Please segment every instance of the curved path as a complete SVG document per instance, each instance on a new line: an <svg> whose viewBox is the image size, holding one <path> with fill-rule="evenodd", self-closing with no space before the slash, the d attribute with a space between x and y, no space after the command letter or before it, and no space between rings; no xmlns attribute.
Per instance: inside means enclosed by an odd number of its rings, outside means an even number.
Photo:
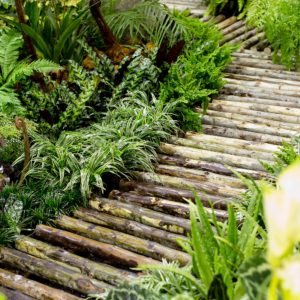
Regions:
<svg viewBox="0 0 300 300"><path fill-rule="evenodd" d="M21 236L16 243L15 249L0 247L0 285L10 299L77 299L92 294L101 294L105 289L125 280L130 281L138 275L131 269L139 264L159 264L162 258L172 261L177 260L183 265L189 262L189 256L180 250L175 240L179 238L185 239L190 228L189 219L189 209L185 199L194 199L189 187L195 189L206 206L210 200L215 204L217 216L220 220L225 219L227 203L233 199L237 200L246 187L232 174L232 169L259 180L266 175L259 161L272 161L272 154L283 141L287 141L300 131L300 73L285 71L283 66L273 64L263 34L247 28L243 22L232 18L225 20L222 15L213 20L224 33L224 42L234 43L241 42L241 50L233 54L234 60L226 71L226 86L209 106L207 113L203 118L203 134L188 133L183 137L174 137L167 143L162 143L159 152L159 159L154 173L136 173L136 181L121 181L119 189L110 193L109 199L95 198L90 201L89 208L80 208L75 212L73 217L63 216L56 220L54 226L39 225L32 237Z"/></svg>

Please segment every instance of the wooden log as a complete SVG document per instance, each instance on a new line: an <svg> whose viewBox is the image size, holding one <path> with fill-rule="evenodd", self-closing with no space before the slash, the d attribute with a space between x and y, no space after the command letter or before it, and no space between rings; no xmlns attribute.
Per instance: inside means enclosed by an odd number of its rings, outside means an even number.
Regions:
<svg viewBox="0 0 300 300"><path fill-rule="evenodd" d="M11 289L16 291L9 291L8 299L17 300L17 299L22 300L36 299L41 300L77 300L82 299L78 297L65 292L45 285L36 281L30 280L23 276L18 274L15 274L3 269L0 269L0 285L4 286ZM6 293L7 291L5 288L4 292ZM12 297L14 298L10 298L10 294Z"/></svg>
<svg viewBox="0 0 300 300"><path fill-rule="evenodd" d="M121 283L125 281L130 281L136 278L136 274L131 272L119 269L103 263L95 262L77 255L58 247L53 246L48 244L29 237L23 236L19 236L15 243L16 249L41 259L48 260L53 262L62 263L63 266L70 267L70 266L77 272L99 280L107 282L111 284L116 285Z"/></svg>
<svg viewBox="0 0 300 300"><path fill-rule="evenodd" d="M159 264L160 262L152 259L132 252L119 247L97 241L84 237L80 236L76 234L42 225L38 225L35 230L35 236L52 243L63 246L64 248L71 249L77 252L86 254L92 254L105 260L108 261L114 265L120 265L132 268L136 267L140 265L151 264Z"/></svg>
<svg viewBox="0 0 300 300"><path fill-rule="evenodd" d="M265 60L254 59L250 58L236 58L230 63L233 65L237 65L244 66L253 67L271 70L285 70L285 67L281 65L275 64Z"/></svg>
<svg viewBox="0 0 300 300"><path fill-rule="evenodd" d="M246 157L242 157L229 154L216 153L216 152L190 148L182 146L177 146L165 143L161 143L160 149L164 153L169 155L173 155L186 158L202 160L212 162L220 163L235 167L244 168L248 169L253 170L263 171L264 170L260 163L255 159Z"/></svg>
<svg viewBox="0 0 300 300"><path fill-rule="evenodd" d="M185 138L194 142L199 143L205 142L206 143L216 143L228 146L232 146L244 149L255 151L259 151L263 152L272 153L278 150L278 147L270 144L265 143L253 142L246 141L238 139L222 137L196 133L192 132L188 132L185 134Z"/></svg>
<svg viewBox="0 0 300 300"><path fill-rule="evenodd" d="M216 195L222 197L226 197L228 198L233 197L238 198L244 191L243 189L239 189L225 186L225 184L217 186L215 184L204 182L200 182L196 180L186 179L182 178L179 176L177 177L173 176L161 175L153 173L146 173L136 172L135 175L139 181L145 182L151 184L159 184L171 187L187 189L195 189L202 192L209 194Z"/></svg>
<svg viewBox="0 0 300 300"><path fill-rule="evenodd" d="M95 198L89 202L89 206L93 209L95 209L100 212L106 213L111 215L136 221L137 222L157 228L171 232L184 235L190 231L190 223L188 220L181 218L172 216L158 212L145 208L133 205L126 203L122 203L118 201L101 198Z"/></svg>
<svg viewBox="0 0 300 300"><path fill-rule="evenodd" d="M263 32L261 32L257 34L244 41L241 46L242 49L248 49L254 45L258 43L263 39L264 39L265 35L265 33Z"/></svg>
<svg viewBox="0 0 300 300"><path fill-rule="evenodd" d="M236 22L237 18L236 16L233 16L224 20L218 24L217 25L218 29L221 30L222 30L227 27L231 25Z"/></svg>
<svg viewBox="0 0 300 300"><path fill-rule="evenodd" d="M300 97L300 90L299 86L295 85L280 83L271 83L263 81L258 80L254 81L250 81L248 76L248 80L243 80L228 78L227 76L226 81L226 82L230 84L237 84L252 87L258 87L273 90L280 90L296 96L299 95Z"/></svg>
<svg viewBox="0 0 300 300"><path fill-rule="evenodd" d="M149 226L130 220L109 215L110 214L101 213L94 210L84 208L80 208L74 212L74 216L88 222L93 223L98 225L112 228L119 231L125 232L132 235L145 239L149 239L171 248L177 249L181 249L177 242L178 239L185 239L184 236L172 233ZM110 199L118 199L113 196L115 191L110 192Z"/></svg>
<svg viewBox="0 0 300 300"><path fill-rule="evenodd" d="M245 25L245 22L242 20L240 20L227 27L223 29L222 30L223 35L225 36L240 28Z"/></svg>
<svg viewBox="0 0 300 300"><path fill-rule="evenodd" d="M12 290L5 287L1 287L0 285L0 293L1 297L3 295L6 297L3 299L8 300L33 300L35 299L22 293L18 291ZM37 299L39 298L34 298ZM77 299L79 300L79 298Z"/></svg>
<svg viewBox="0 0 300 300"><path fill-rule="evenodd" d="M177 157L165 155L158 155L158 162L168 165L180 166L189 168L200 169L206 171L215 173L229 176L234 175L232 171L222 164L217 163L203 162L198 160L188 159ZM231 167L232 169L241 174L245 176L250 177L256 179L268 178L268 174L263 171L257 171L240 168ZM215 135L211 137L216 137Z"/></svg>
<svg viewBox="0 0 300 300"><path fill-rule="evenodd" d="M4 247L0 247L0 254L1 262L28 273L36 275L58 284L87 295L90 294L103 294L106 289L110 288L110 285L88 277L73 271L71 268L66 268L56 263L47 261L37 258L16 250Z"/></svg>
<svg viewBox="0 0 300 300"><path fill-rule="evenodd" d="M241 49L240 51L232 53L232 56L236 57L251 58L266 60L272 61L272 56L270 55L265 54L261 52L255 51L245 51L245 49Z"/></svg>
<svg viewBox="0 0 300 300"><path fill-rule="evenodd" d="M64 229L68 230L98 241L107 243L150 257L159 260L165 259L168 261L178 261L181 265L185 265L190 262L190 256L183 252L169 248L158 243L149 240L143 239L118 231L113 230L105 227L93 224L77 219L62 215L62 216L55 220L55 224Z"/></svg>
<svg viewBox="0 0 300 300"><path fill-rule="evenodd" d="M275 121L272 119L268 119L260 118L256 116L246 115L242 115L239 113L223 112L211 110L207 110L207 115L213 118L217 117L218 118L225 118L229 120L240 121L250 123L255 123L270 127L286 129L287 130L295 130L300 131L300 125L298 125L291 123L287 123ZM261 156L259 152L254 152L252 156L250 157L256 157L257 159L261 159L272 160L273 158L271 154L266 155L266 153L262 154ZM213 146L211 149L213 150Z"/></svg>
<svg viewBox="0 0 300 300"><path fill-rule="evenodd" d="M210 107L215 107L216 105L225 106L232 106L246 108L250 110L260 111L279 114L283 115L300 117L300 109L294 108L285 107L281 107L269 105L260 104L252 103L246 103L230 101L216 100L214 100L214 101Z"/></svg>
<svg viewBox="0 0 300 300"><path fill-rule="evenodd" d="M284 101L268 99L258 98L254 97L229 95L221 95L215 100L221 100L238 102L249 103L262 104L267 105L280 106L294 108L300 108L300 100L299 98L299 103L296 102ZM263 116L268 119L276 120L281 121L285 121L289 123L298 123L297 119L298 117L290 116L284 120L285 116L284 116L282 120L277 118L279 114L273 113L266 113L262 112L266 115L261 115L261 112L262 111L257 111L249 110L247 109L249 115L256 115L259 117ZM230 107L230 111L232 109L240 109L240 107L233 106L235 107Z"/></svg>
<svg viewBox="0 0 300 300"><path fill-rule="evenodd" d="M256 50L258 51L262 51L270 45L269 41L265 38L266 39L264 39L258 43L255 47Z"/></svg>
<svg viewBox="0 0 300 300"><path fill-rule="evenodd" d="M287 86L291 86L293 87L290 87L295 89L300 87L300 81L295 81L281 78L281 79L258 75L248 75L237 73L236 74L232 73L227 73L226 75L225 73L225 78L233 79L243 81L257 82L259 81L265 84L273 84Z"/></svg>
<svg viewBox="0 0 300 300"><path fill-rule="evenodd" d="M166 165L162 164L158 164L155 168L155 172L159 174L173 176L178 176L180 173L180 177L188 179L196 180L202 182L206 182L218 185L218 184L236 188L245 188L244 184L238 179L230 176L226 176L208 172L206 171L191 169L183 167Z"/></svg>
<svg viewBox="0 0 300 300"><path fill-rule="evenodd" d="M259 31L255 28L256 29L249 30L242 34L229 41L230 44L237 44L246 40L250 38L251 37L255 36L258 32Z"/></svg>
<svg viewBox="0 0 300 300"><path fill-rule="evenodd" d="M283 101L289 101L292 99L298 99L300 98L294 95L288 95L283 92L279 90L273 90L272 93L268 91L265 89L257 87L254 89L251 87L244 86L232 84L225 84L224 89L221 90L221 94L234 95L253 97L267 99Z"/></svg>
<svg viewBox="0 0 300 300"><path fill-rule="evenodd" d="M208 142L204 139L198 142L190 139L186 139L173 137L170 140L171 143L178 145L194 148L217 152L224 153L241 156L249 157L257 159L263 159L273 161L273 153L269 152L263 152L256 150L251 150L243 148L238 147L240 144L232 145L217 143L212 139ZM208 116L223 116L224 112L212 111L214 110L209 110L206 112ZM246 117L244 120L247 121ZM241 116L241 118L243 117L245 116Z"/></svg>
<svg viewBox="0 0 300 300"><path fill-rule="evenodd" d="M225 16L221 14L222 15L219 15L215 17L210 20L212 23L217 25L218 24L227 18Z"/></svg>
<svg viewBox="0 0 300 300"><path fill-rule="evenodd" d="M248 28L246 25L242 25L242 26L231 32L225 35L223 30L224 38L221 40L220 45L224 45L226 43L247 32Z"/></svg>
<svg viewBox="0 0 300 300"><path fill-rule="evenodd" d="M270 78L275 78L279 80L287 80L300 83L300 76L298 73L286 71L280 71L264 69L252 67L243 66L235 65L231 65L226 68L226 72L233 74L247 75L252 76L262 76L263 78L267 78L272 79Z"/></svg>
<svg viewBox="0 0 300 300"><path fill-rule="evenodd" d="M262 124L253 124L253 123L236 120L228 120L227 118L219 117L211 117L207 115L208 116L203 116L202 120L203 124L211 125L216 126L222 126L227 128L231 128L235 129L244 130L252 132L260 133L264 134L265 133L270 135L279 136L283 137L290 138L294 136L298 133L297 130L290 130L282 128L265 126Z"/></svg>
<svg viewBox="0 0 300 300"><path fill-rule="evenodd" d="M189 204L180 203L160 198L153 197L147 196L143 196L133 193L123 193L119 191L112 191L111 196L113 198L126 203L133 203L147 207L151 208L151 209L163 212L167 211L173 214L177 214L177 215L185 218L189 218L190 214ZM215 209L214 211L216 216L219 220L227 220L228 216L227 211ZM212 209L207 207L204 208L208 214L212 214Z"/></svg>
<svg viewBox="0 0 300 300"><path fill-rule="evenodd" d="M166 187L165 186L153 185L132 181L120 180L120 189L123 191L133 191L140 195L146 195L168 199L171 199L176 201L185 202L186 204L186 200L194 200L195 196L193 192L187 189L182 189ZM203 205L209 206L211 202L216 209L226 209L227 205L233 199L223 198L217 197L212 195L208 195L195 191L195 192L199 198L205 204Z"/></svg>
<svg viewBox="0 0 300 300"><path fill-rule="evenodd" d="M206 124L203 128L204 133L219 136L236 138L251 141L261 142L274 144L275 145L281 145L283 141L284 142L289 142L291 138L285 138L280 136L276 136L267 134L263 134L255 132L250 132L245 130L241 130L223 127L207 125Z"/></svg>

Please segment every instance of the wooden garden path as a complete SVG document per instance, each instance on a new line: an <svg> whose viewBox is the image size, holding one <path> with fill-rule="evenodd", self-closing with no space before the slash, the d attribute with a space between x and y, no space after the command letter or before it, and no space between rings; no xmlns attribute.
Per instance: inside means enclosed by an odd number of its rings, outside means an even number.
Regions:
<svg viewBox="0 0 300 300"><path fill-rule="evenodd" d="M162 259L177 260L183 265L189 262L189 256L180 250L176 243L176 239L185 237L190 228L188 206L184 199L194 199L189 187L194 187L205 204L210 200L215 204L217 216L221 220L226 218L226 204L237 197L246 189L241 182L235 178L227 166L243 174L249 175L258 180L266 175L259 161L272 161L272 154L283 141L287 141L300 131L300 73L284 71L284 66L273 64L262 33L247 28L244 23L233 18L225 20L220 16L214 20L224 33L224 42L242 42L242 49L234 54L234 59L226 72L227 83L221 93L210 105L207 113L203 118L204 129L202 134L188 133L182 138L174 137L167 143L162 143L159 152L159 159L154 173L136 173L136 181L121 180L119 190L111 192L109 199L95 198L90 201L89 208L79 208L72 217L62 216L56 221L54 226L39 225L32 237L21 236L17 241L15 249L0 247L0 285L11 299L46 299L63 300L76 299L92 294L98 294L124 280L130 281L138 275L130 269L140 264L159 264Z"/></svg>

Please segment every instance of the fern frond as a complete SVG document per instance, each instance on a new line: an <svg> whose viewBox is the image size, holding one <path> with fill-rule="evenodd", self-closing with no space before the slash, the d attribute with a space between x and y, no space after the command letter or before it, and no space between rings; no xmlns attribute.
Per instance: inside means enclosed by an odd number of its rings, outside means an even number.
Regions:
<svg viewBox="0 0 300 300"><path fill-rule="evenodd" d="M11 30L6 33L2 34L0 37L0 64L2 72L3 81L5 81L8 75L14 68L16 63L19 56L19 49L23 44L23 42L21 34L13 30Z"/></svg>

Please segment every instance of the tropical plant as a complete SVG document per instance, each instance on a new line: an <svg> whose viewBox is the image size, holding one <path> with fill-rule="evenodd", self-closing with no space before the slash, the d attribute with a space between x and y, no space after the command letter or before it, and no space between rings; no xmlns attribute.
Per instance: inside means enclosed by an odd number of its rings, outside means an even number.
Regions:
<svg viewBox="0 0 300 300"><path fill-rule="evenodd" d="M231 46L219 46L221 35L218 30L210 25L202 23L195 19L188 18L182 15L182 23L184 23L190 28L189 35L193 36L193 40L186 44L183 54L178 59L170 68L169 72L165 79L161 85L160 97L165 103L171 99L176 99L179 103L176 111L177 117L181 124L182 130L193 130L198 131L202 128L199 114L194 111L195 105L201 105L205 113L211 96L218 93L219 89L223 86L224 82L222 78L222 73L226 66L230 61L230 55L233 50Z"/></svg>
<svg viewBox="0 0 300 300"><path fill-rule="evenodd" d="M237 14L241 17L242 17L246 14L250 4L253 0L233 0L235 1L227 0L208 0L209 4L207 14L210 14L217 15L221 13L224 13L228 15L232 15Z"/></svg>
<svg viewBox="0 0 300 300"><path fill-rule="evenodd" d="M42 59L31 62L27 59L24 59L18 62L19 54L19 48L23 46L22 36L14 30L12 30L5 33L2 33L0 37L0 65L1 69L0 82L0 95L1 99L0 104L0 112L5 113L8 115L23 115L25 111L20 102L13 88L16 83L22 79L32 75L35 72L41 72L46 73L51 71L61 69L58 65L48 60Z"/></svg>

